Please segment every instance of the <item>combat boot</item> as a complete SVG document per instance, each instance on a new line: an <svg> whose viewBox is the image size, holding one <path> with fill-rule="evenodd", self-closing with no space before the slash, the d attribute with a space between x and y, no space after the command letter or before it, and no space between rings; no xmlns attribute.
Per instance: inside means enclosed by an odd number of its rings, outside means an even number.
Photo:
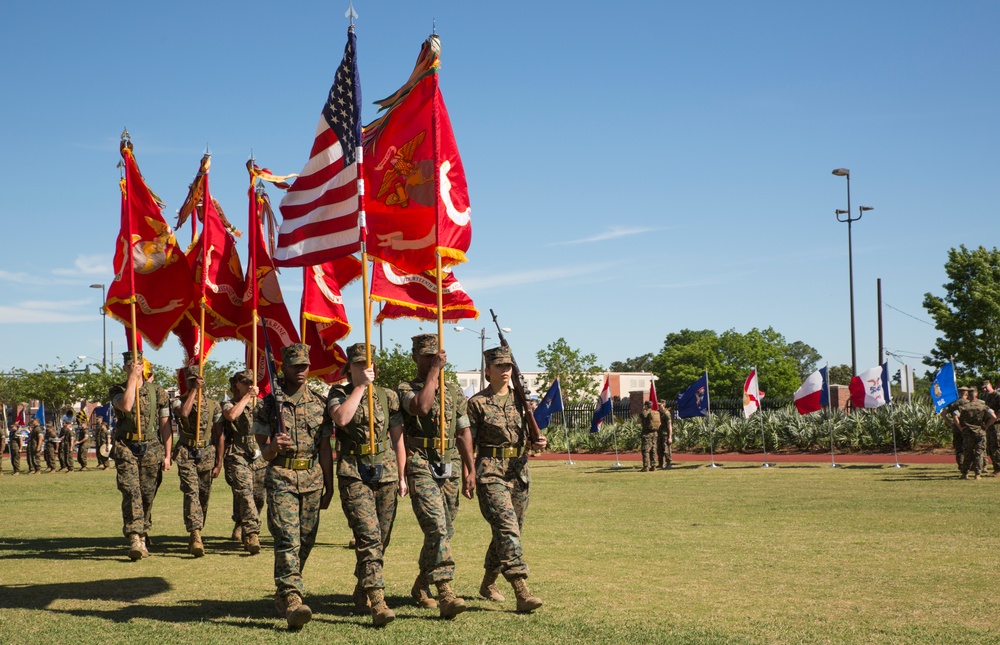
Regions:
<svg viewBox="0 0 1000 645"><path fill-rule="evenodd" d="M384 598L384 590L372 588L366 590L371 606L371 613L374 627L381 627L393 621L395 617L394 613L387 605Z"/></svg>
<svg viewBox="0 0 1000 645"><path fill-rule="evenodd" d="M260 546L259 539L257 534L251 534L243 536L243 545L245 550L251 555L257 555L260 551Z"/></svg>
<svg viewBox="0 0 1000 645"><path fill-rule="evenodd" d="M436 582L439 600L438 603L440 607L440 617L448 619L453 618L467 609L465 601L455 595L447 581Z"/></svg>
<svg viewBox="0 0 1000 645"><path fill-rule="evenodd" d="M285 617L289 629L296 630L300 629L312 619L312 613L311 608L304 604L298 593L292 592L286 596L285 600L286 604L286 613Z"/></svg>
<svg viewBox="0 0 1000 645"><path fill-rule="evenodd" d="M501 593L496 585L498 573L487 570L484 575L479 592L480 597L493 602L504 602L505 596Z"/></svg>
<svg viewBox="0 0 1000 645"><path fill-rule="evenodd" d="M543 603L541 599L531 594L526 583L526 578L521 577L511 581L516 596L518 612L530 612L541 607Z"/></svg>
<svg viewBox="0 0 1000 645"><path fill-rule="evenodd" d="M279 595L276 591L274 601L274 605L276 616L279 618L284 618L287 613L287 604L284 597Z"/></svg>
<svg viewBox="0 0 1000 645"><path fill-rule="evenodd" d="M243 537L242 532L242 528L240 524L236 523L231 536L231 540L238 542L242 542Z"/></svg>
<svg viewBox="0 0 1000 645"><path fill-rule="evenodd" d="M354 615L361 615L370 613L371 605L367 594L363 588L357 583L352 595L352 599L354 603Z"/></svg>
<svg viewBox="0 0 1000 645"><path fill-rule="evenodd" d="M146 558L151 557L147 547L148 537L143 535L140 538L141 558ZM151 544L151 542L148 543Z"/></svg>
<svg viewBox="0 0 1000 645"><path fill-rule="evenodd" d="M418 607L425 608L434 608L438 607L438 602L432 597L426 580L422 574L418 574L411 589L411 596L416 603Z"/></svg>
<svg viewBox="0 0 1000 645"><path fill-rule="evenodd" d="M641 469L641 472L649 472L649 468L647 466L643 466Z"/></svg>
<svg viewBox="0 0 1000 645"><path fill-rule="evenodd" d="M139 560L143 557L142 553L143 549L141 543L140 536L135 533L129 534L130 545L128 553L128 557L133 561Z"/></svg>
<svg viewBox="0 0 1000 645"><path fill-rule="evenodd" d="M188 551L196 558L204 556L204 546L201 537L200 530L195 529L190 532Z"/></svg>

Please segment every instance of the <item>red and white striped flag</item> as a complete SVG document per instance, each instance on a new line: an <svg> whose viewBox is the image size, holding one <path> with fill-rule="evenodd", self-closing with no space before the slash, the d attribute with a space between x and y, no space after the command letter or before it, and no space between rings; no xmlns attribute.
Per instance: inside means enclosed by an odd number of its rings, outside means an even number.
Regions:
<svg viewBox="0 0 1000 645"><path fill-rule="evenodd" d="M360 159L358 152L361 140L361 91L356 60L356 38L351 26L342 62L338 69L320 118L309 160L281 202L280 209L283 217L273 261L278 266L313 266L354 253L360 249L361 233L359 219L360 203L358 185Z"/></svg>

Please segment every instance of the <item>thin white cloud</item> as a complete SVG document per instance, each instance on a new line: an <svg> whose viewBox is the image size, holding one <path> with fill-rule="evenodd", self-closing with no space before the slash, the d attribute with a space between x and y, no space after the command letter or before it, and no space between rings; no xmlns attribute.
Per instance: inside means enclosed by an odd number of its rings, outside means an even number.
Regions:
<svg viewBox="0 0 1000 645"><path fill-rule="evenodd" d="M53 269L52 274L62 276L99 275L105 275L109 276L113 274L112 259L110 255L104 254L98 255L79 255L74 262L74 268L70 269Z"/></svg>
<svg viewBox="0 0 1000 645"><path fill-rule="evenodd" d="M61 323L75 323L95 320L95 314L87 314L65 313L64 310L66 303L45 303L35 302L34 305L45 305L33 308L25 307L24 303L16 307L0 306L0 324L38 324Z"/></svg>
<svg viewBox="0 0 1000 645"><path fill-rule="evenodd" d="M32 285L40 285L51 284L50 280L23 272L13 272L2 270L0 270L0 280L10 282Z"/></svg>
<svg viewBox="0 0 1000 645"><path fill-rule="evenodd" d="M606 270L611 267L614 263L601 263L582 266L552 267L542 268L481 277L465 277L460 281L467 291L478 291L493 288L548 282L570 278L576 278Z"/></svg>
<svg viewBox="0 0 1000 645"><path fill-rule="evenodd" d="M91 300L82 299L80 300L67 301L63 300L33 300L20 302L17 306L21 308L35 310L63 310L94 304Z"/></svg>
<svg viewBox="0 0 1000 645"><path fill-rule="evenodd" d="M633 227L629 228L625 227L613 227L608 230L589 237L573 240L551 243L547 246L571 245L591 243L599 242L631 236L653 231L657 229L649 228Z"/></svg>

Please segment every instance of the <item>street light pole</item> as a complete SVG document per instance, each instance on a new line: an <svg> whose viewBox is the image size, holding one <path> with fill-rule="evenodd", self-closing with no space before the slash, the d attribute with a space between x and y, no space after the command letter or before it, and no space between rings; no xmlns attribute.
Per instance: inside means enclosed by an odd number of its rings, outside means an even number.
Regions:
<svg viewBox="0 0 1000 645"><path fill-rule="evenodd" d="M486 335L486 327L482 327L478 335L480 336L481 344L481 348L480 391L484 389L486 380L485 373L485 340L490 338L492 338ZM454 331L468 331L472 333L476 333L474 329L470 329L462 326L454 326ZM509 328L502 328L503 332L508 333L512 330Z"/></svg>
<svg viewBox="0 0 1000 645"><path fill-rule="evenodd" d="M102 293L102 304L101 308L102 322L102 334L103 368L106 373L107 370L107 348L106 325L106 319L107 313L104 307L104 303L106 302L106 293L104 284L92 284L89 288L101 289Z"/></svg>

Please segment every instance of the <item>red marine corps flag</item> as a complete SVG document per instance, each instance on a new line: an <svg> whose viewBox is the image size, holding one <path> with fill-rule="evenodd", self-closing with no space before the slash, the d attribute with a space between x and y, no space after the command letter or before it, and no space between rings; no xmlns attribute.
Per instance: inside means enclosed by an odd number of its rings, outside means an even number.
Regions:
<svg viewBox="0 0 1000 645"><path fill-rule="evenodd" d="M364 129L363 142L365 161L363 169L366 189L367 247L369 254L394 265L406 273L417 274L436 267L435 251L439 250L444 266L464 262L471 241L470 206L465 174L446 108L438 86L440 42L435 34L423 43L415 68L406 84L390 97L377 102L384 114Z"/></svg>
<svg viewBox="0 0 1000 645"><path fill-rule="evenodd" d="M375 321L381 324L385 319L412 318L426 320L437 320L437 276L433 270L414 275L404 274L387 262L376 263L372 274L371 299L387 303ZM478 319L479 313L472 300L450 270L443 270L442 281L442 302L443 320L451 322L464 319Z"/></svg>
<svg viewBox="0 0 1000 645"><path fill-rule="evenodd" d="M108 290L105 311L129 329L142 335L152 346L159 348L190 306L193 296L193 285L187 259L178 247L172 230L161 214L162 202L150 191L140 173L133 154L131 141L125 131L120 148L125 170L121 182L121 228L117 239L114 260L115 276ZM129 347L133 346L133 334L129 334Z"/></svg>
<svg viewBox="0 0 1000 645"><path fill-rule="evenodd" d="M310 345L310 374L328 380L339 380L339 370L346 362L346 355L336 343L350 333L351 327L347 320L341 289L361 275L361 262L352 255L334 261L311 267L304 268L304 279L301 312L304 342Z"/></svg>

